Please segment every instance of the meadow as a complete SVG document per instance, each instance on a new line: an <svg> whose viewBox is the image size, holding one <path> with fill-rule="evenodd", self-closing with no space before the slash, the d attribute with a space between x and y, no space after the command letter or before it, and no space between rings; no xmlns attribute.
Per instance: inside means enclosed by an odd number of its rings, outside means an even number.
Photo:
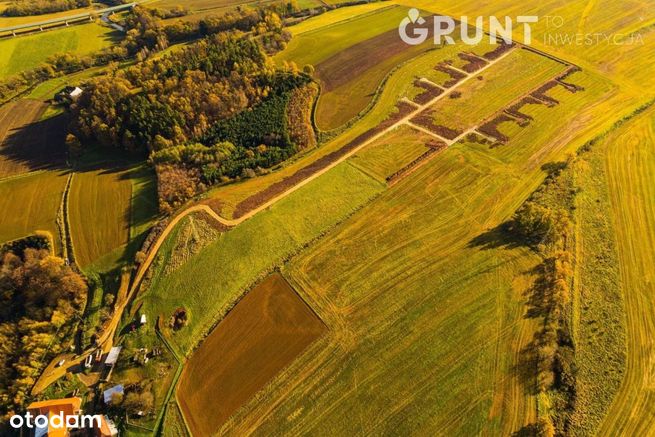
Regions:
<svg viewBox="0 0 655 437"><path fill-rule="evenodd" d="M227 419L319 336L325 332L325 326L289 285L280 274L275 273L265 279L246 295L212 332L186 364L181 376L177 393L181 409L194 435L213 435ZM207 404L214 405L212 415L201 414Z"/></svg>
<svg viewBox="0 0 655 437"><path fill-rule="evenodd" d="M428 150L427 144L434 138L422 132L417 132L407 126L400 126L369 145L349 158L349 162L361 169L368 174L383 182L393 174L412 162Z"/></svg>
<svg viewBox="0 0 655 437"><path fill-rule="evenodd" d="M84 55L97 51L114 43L118 37L113 29L94 23L90 23L51 30L13 38L5 38L0 41L0 79L8 77L38 66L44 62L51 56L57 53L69 53Z"/></svg>
<svg viewBox="0 0 655 437"><path fill-rule="evenodd" d="M655 111L651 108L613 132L596 146L602 158L590 164L591 170L606 175L606 192L609 198L610 216L605 221L611 223L609 236L615 239L618 250L618 278L614 277L612 285L619 284L623 305L596 306L595 312L581 319L581 323L605 324L609 320L625 322L625 345L619 344L613 347L626 352L625 375L597 431L599 435L649 435L655 430L654 401L652 396L653 376L653 345L651 339L655 332L652 316L655 312L655 282L653 276L655 269L655 258L652 250L655 245L655 172ZM593 374L592 387L602 388L608 371L606 367L599 366ZM587 187L586 180L580 179L583 190ZM603 276L609 274L606 269L597 273ZM596 357L598 352L588 351ZM614 341L624 338L619 335ZM605 331L612 327L611 322Z"/></svg>
<svg viewBox="0 0 655 437"><path fill-rule="evenodd" d="M69 217L76 261L80 267L84 268L103 255L127 243L129 236L130 203L132 191L132 184L121 169L108 167L78 171L74 175L69 196Z"/></svg>
<svg viewBox="0 0 655 437"><path fill-rule="evenodd" d="M271 207L233 229L225 232L214 242L208 245L187 262L167 273L164 267L170 260L177 232L171 233L163 247L159 260L155 260L153 277L147 290L136 299L133 308L139 307L153 319L160 315L167 321L182 303L189 314L189 325L173 333L169 332L170 342L178 348L183 355L189 353L216 322L222 318L240 296L262 275L266 274L276 265L342 220L382 190L384 186L345 162L296 191ZM292 214L295 220L287 219Z"/></svg>
<svg viewBox="0 0 655 437"><path fill-rule="evenodd" d="M80 267L105 272L117 267L121 261L130 261L157 214L157 200L154 172L136 161L117 160L116 156L106 152L96 150L88 153L76 169L71 186L68 211L73 245L76 261Z"/></svg>

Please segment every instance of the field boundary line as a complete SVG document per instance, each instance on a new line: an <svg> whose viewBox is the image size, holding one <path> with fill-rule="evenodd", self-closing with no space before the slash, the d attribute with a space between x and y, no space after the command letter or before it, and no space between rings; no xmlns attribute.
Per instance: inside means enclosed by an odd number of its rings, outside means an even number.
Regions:
<svg viewBox="0 0 655 437"><path fill-rule="evenodd" d="M3 183L8 181L20 179L38 175L44 173L48 170L46 170L40 169L42 170L37 170L19 173L17 174L11 175L1 178L0 179L0 183Z"/></svg>
<svg viewBox="0 0 655 437"><path fill-rule="evenodd" d="M349 17L323 26L297 33L294 35L302 35L309 34L340 25L346 23L357 20L357 19L367 17L388 10L399 7L401 6L395 3L391 3L387 5L364 13L353 17ZM336 5L331 5L332 9L324 13L348 7L350 6L346 5L338 6ZM368 2L365 4L384 3L389 0L380 0ZM324 14L320 14L309 18L315 18ZM300 21L298 24L302 23L304 21ZM293 28L293 25L288 27ZM351 6L357 6L356 4Z"/></svg>

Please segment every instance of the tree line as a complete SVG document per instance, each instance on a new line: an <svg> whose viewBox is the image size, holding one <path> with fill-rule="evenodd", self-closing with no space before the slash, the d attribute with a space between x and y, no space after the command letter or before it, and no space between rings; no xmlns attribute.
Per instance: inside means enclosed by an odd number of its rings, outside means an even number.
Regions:
<svg viewBox="0 0 655 437"><path fill-rule="evenodd" d="M179 21L172 23L165 23L162 18L183 13L177 7L169 10L153 9L137 6L123 23L127 31L126 37L118 44L110 46L90 55L80 56L68 53L54 54L41 65L8 78L0 82L0 104L4 103L18 94L47 80L64 75L78 72L91 67L104 66L134 58L141 61L168 47L170 43L176 43L201 38L231 29L250 31L258 23L266 21L266 17L276 13L277 19L269 18L270 26L276 25L279 19L296 10L295 1L276 3L256 8L241 6L220 16L207 16L196 22ZM283 48L290 35L279 27L279 31L271 35L261 37L271 49Z"/></svg>
<svg viewBox="0 0 655 437"><path fill-rule="evenodd" d="M24 409L31 389L43 368L51 359L71 345L74 331L86 301L87 285L82 277L71 269L62 259L51 255L49 250L23 247L19 251L6 250L0 260L0 413L6 426L9 416Z"/></svg>
<svg viewBox="0 0 655 437"><path fill-rule="evenodd" d="M211 34L185 48L157 57L150 56L150 48L160 50L168 43L168 35L151 12L134 14L125 47L136 53L141 62L124 70L113 69L106 75L90 81L79 99L71 107L73 121L67 143L75 150L81 144L98 143L104 146L134 151L146 151L157 171L161 211L168 212L212 184L255 175L286 159L314 138L310 117L312 100L305 93L292 92L310 85L312 79L290 64L277 68L269 54L281 48L270 35L278 35L280 41L286 41L291 36L283 29L281 18L271 9L256 10L245 8L217 20L209 19L198 25ZM294 115L294 122L298 124L291 136L288 120L290 110ZM250 27L247 34L240 29Z"/></svg>
<svg viewBox="0 0 655 437"><path fill-rule="evenodd" d="M14 2L10 4L2 11L2 15L11 17L22 16L38 15L59 12L83 7L87 7L92 4L91 0L14 0Z"/></svg>

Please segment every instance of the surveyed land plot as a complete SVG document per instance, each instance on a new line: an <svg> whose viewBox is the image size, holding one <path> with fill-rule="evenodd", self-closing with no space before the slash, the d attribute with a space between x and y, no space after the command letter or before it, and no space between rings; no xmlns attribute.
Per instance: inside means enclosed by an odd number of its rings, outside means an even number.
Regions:
<svg viewBox="0 0 655 437"><path fill-rule="evenodd" d="M468 129L475 127L516 100L532 91L565 71L567 66L525 49L515 48L505 57L480 74L473 73L476 78L457 88L456 95L449 95L424 111L417 117L413 121L452 139Z"/></svg>
<svg viewBox="0 0 655 437"><path fill-rule="evenodd" d="M229 417L324 332L326 327L305 302L301 299L280 274L273 274L248 293L213 331L189 359L181 376L177 396L183 413L194 435L214 435ZM212 414L206 414L206 406L212 404Z"/></svg>

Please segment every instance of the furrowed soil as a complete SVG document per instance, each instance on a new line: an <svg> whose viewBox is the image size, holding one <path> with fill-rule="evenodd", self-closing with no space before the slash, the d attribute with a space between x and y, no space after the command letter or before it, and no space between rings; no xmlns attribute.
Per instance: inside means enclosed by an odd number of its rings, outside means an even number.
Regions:
<svg viewBox="0 0 655 437"><path fill-rule="evenodd" d="M305 302L301 299L280 274L273 274L253 289L237 304L194 353L187 363L180 379L177 396L182 411L194 434L198 436L215 434L235 410L245 403L300 354L325 331L326 327ZM211 414L207 414L207 405L211 405Z"/></svg>

